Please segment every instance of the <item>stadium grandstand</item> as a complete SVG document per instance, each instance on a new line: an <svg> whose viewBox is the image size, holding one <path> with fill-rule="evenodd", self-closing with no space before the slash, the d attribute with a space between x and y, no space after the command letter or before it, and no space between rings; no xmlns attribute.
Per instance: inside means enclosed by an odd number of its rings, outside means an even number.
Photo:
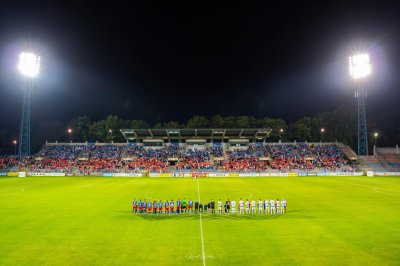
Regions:
<svg viewBox="0 0 400 266"><path fill-rule="evenodd" d="M372 156L361 157L361 164L363 171L383 172L382 173L386 172L390 173L391 172L400 172L400 151L398 145L395 147L374 147L374 155Z"/></svg>
<svg viewBox="0 0 400 266"><path fill-rule="evenodd" d="M173 176L178 176L190 173L200 173L205 174L214 173L254 173L273 174L295 172L299 173L338 172L342 173L359 171L356 154L349 147L339 143L309 143L305 142L277 143L266 142L271 129L124 129L120 131L126 139L126 143L46 143L37 154L19 162L16 157L2 157L0 161L0 167L3 171L15 169L38 173L64 173L70 175L97 175L117 173L125 173L147 175L154 173L168 173ZM398 157L390 157L392 161L390 166L394 169L398 166ZM384 150L379 150L380 157L387 156Z"/></svg>

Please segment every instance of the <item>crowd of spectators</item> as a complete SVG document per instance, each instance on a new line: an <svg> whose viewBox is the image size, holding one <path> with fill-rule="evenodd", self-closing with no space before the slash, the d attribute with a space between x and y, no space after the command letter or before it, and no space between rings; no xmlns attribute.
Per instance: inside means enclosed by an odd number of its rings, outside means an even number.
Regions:
<svg viewBox="0 0 400 266"><path fill-rule="evenodd" d="M272 169L287 170L291 170L295 169L304 170L320 169L329 170L345 170L354 169L351 167L349 168L349 163L344 157L337 145L331 144L315 144L300 143L296 144L272 144L267 146L271 152L271 159L268 163Z"/></svg>
<svg viewBox="0 0 400 266"><path fill-rule="evenodd" d="M146 158L142 157L144 158L138 158L133 161L130 161L126 162L125 170L129 171L133 171L135 172L142 171L160 172L164 172L168 171L168 163L165 161L158 158Z"/></svg>
<svg viewBox="0 0 400 266"><path fill-rule="evenodd" d="M220 145L212 145L212 146L207 148L208 152L215 157L222 157L224 156L224 152L222 146Z"/></svg>
<svg viewBox="0 0 400 266"><path fill-rule="evenodd" d="M18 163L17 157L0 157L0 169L9 169L14 166L31 169L33 171L59 171L70 172L75 170L83 173L129 171L143 171L164 172L169 170L188 171L198 170L205 171L219 170L243 172L277 170L283 171L296 170L330 170L335 171L354 170L354 168L345 158L338 146L334 144L310 144L304 143L280 144L250 144L246 149L235 149L225 152L221 145L212 145L208 147L189 147L185 148L170 144L163 147L145 147L131 144L121 145L110 144L100 145L91 144L85 145L73 145L65 144L44 146L36 158L32 157ZM215 162L210 158L224 158Z"/></svg>
<svg viewBox="0 0 400 266"><path fill-rule="evenodd" d="M46 158L38 160L33 160L31 159L28 166L31 171L40 172L70 172L73 170L74 166L74 162L70 160L63 158L59 158L55 159L51 158Z"/></svg>
<svg viewBox="0 0 400 266"><path fill-rule="evenodd" d="M105 144L107 145L90 145L90 149L89 156L91 158L102 159L115 158L119 158L121 154L122 147L119 145Z"/></svg>
<svg viewBox="0 0 400 266"><path fill-rule="evenodd" d="M114 172L119 170L122 166L122 162L117 158L94 158L96 157L85 160L79 160L76 165L78 170L82 173L86 173L103 172Z"/></svg>
<svg viewBox="0 0 400 266"><path fill-rule="evenodd" d="M182 153L181 154L178 162L176 163L175 168L177 170L215 170L213 165L211 164L210 159L210 153L211 149L207 148L188 148Z"/></svg>
<svg viewBox="0 0 400 266"><path fill-rule="evenodd" d="M146 147L134 145L126 145L124 148L124 154L129 157L131 156L141 158L158 158L160 159L175 158L179 157L183 150L183 149L176 145L171 144L167 146L154 148L150 147Z"/></svg>
<svg viewBox="0 0 400 266"><path fill-rule="evenodd" d="M267 166L267 161L263 160L263 161L259 160L259 158L231 158L223 163L223 168L225 171L232 172L232 171L247 172L262 171L267 170L268 164Z"/></svg>
<svg viewBox="0 0 400 266"><path fill-rule="evenodd" d="M18 164L18 160L16 156L3 156L5 157L0 157L0 170L6 170L10 169Z"/></svg>
<svg viewBox="0 0 400 266"><path fill-rule="evenodd" d="M250 144L247 149L235 149L231 151L227 151L227 155L229 155L229 158L234 159L251 159L267 157L269 156L269 152L266 146L261 144Z"/></svg>
<svg viewBox="0 0 400 266"><path fill-rule="evenodd" d="M40 157L44 157L56 159L60 159L61 158L69 160L73 160L84 153L89 151L89 146L87 145L63 145L59 144L61 145L46 145L38 152L38 156Z"/></svg>

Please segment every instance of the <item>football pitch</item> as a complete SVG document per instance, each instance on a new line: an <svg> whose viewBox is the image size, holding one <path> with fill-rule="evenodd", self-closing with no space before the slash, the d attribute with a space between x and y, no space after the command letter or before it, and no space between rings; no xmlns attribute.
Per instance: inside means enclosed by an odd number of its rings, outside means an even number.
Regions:
<svg viewBox="0 0 400 266"><path fill-rule="evenodd" d="M191 178L130 178L86 177L30 177L26 178L0 178L0 265L248 265L400 265L400 178L382 177L253 177L205 178L196 180ZM242 198L255 199L287 198L288 210L285 215L211 215L133 215L131 204L133 198L162 201L180 198L197 200L200 195L201 201L236 199Z"/></svg>

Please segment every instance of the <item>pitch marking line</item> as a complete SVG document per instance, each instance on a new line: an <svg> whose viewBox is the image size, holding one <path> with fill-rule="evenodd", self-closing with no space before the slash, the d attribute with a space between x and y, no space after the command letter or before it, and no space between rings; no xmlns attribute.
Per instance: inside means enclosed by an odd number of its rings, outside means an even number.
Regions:
<svg viewBox="0 0 400 266"><path fill-rule="evenodd" d="M200 214L200 228L202 244L202 254L203 266L206 266L206 260L205 262L206 257L205 257L204 240L203 232L202 221L202 216L201 212L199 212ZM198 195L198 201L201 202L200 197L200 188L199 181L197 178Z"/></svg>

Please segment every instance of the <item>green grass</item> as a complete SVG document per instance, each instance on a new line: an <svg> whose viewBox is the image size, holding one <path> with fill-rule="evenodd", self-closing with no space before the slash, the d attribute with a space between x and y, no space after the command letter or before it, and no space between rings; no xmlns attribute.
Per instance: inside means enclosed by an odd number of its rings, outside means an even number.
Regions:
<svg viewBox="0 0 400 266"><path fill-rule="evenodd" d="M131 214L131 201L134 197L161 200L181 198L197 198L197 180L180 178L114 178L92 177L31 177L27 178L0 178L0 265L192 265L202 265L202 245L200 229L200 217L196 215L139 216ZM400 265L400 179L387 177L299 177L259 178L214 178L200 179L200 193L202 201L220 198L224 200L241 197L276 198L286 197L288 201L288 213L284 215L203 215L202 220L206 265Z"/></svg>

